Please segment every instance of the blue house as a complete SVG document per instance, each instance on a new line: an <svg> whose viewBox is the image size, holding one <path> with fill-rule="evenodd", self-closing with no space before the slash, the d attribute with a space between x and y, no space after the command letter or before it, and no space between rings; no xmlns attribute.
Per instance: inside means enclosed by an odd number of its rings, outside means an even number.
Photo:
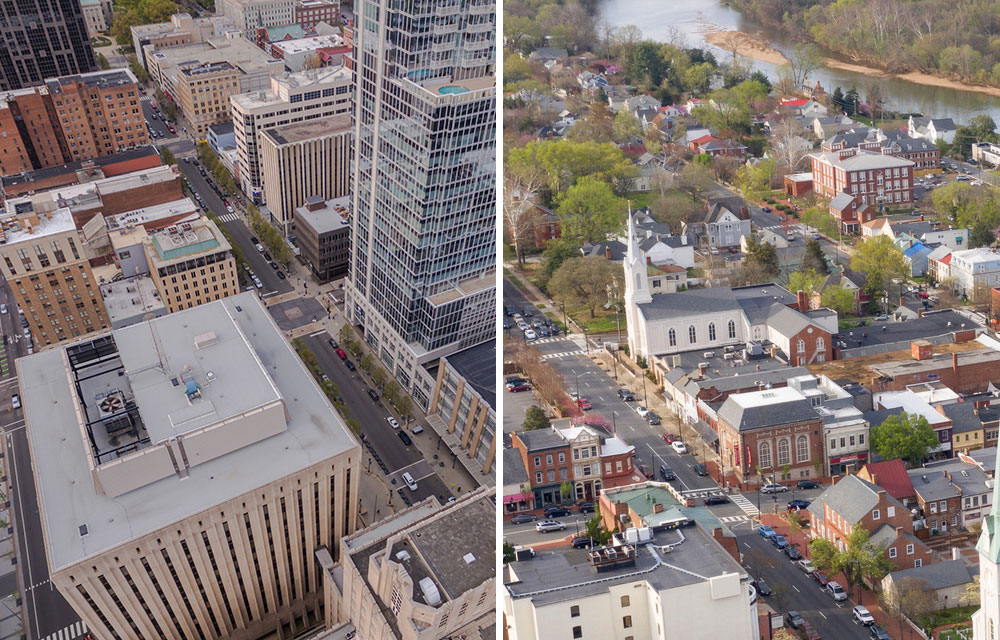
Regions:
<svg viewBox="0 0 1000 640"><path fill-rule="evenodd" d="M925 275L928 265L928 256L933 250L933 248L921 242L913 242L909 248L905 249L903 253L905 261L909 264L910 268L911 276L916 277Z"/></svg>

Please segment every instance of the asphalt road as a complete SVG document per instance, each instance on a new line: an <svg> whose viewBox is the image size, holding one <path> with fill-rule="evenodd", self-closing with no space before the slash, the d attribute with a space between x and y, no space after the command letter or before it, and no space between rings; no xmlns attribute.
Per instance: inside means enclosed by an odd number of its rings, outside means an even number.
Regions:
<svg viewBox="0 0 1000 640"><path fill-rule="evenodd" d="M192 162L185 162L179 157L178 166L187 178L192 189L202 197L205 207L216 214L242 252L250 267L264 285L260 292L263 297L281 294L292 290L295 286L287 279L280 279L277 275L277 271L270 266L251 240L252 235L240 214L230 214L221 198L212 187L206 177L202 176L197 166ZM197 154L191 154L193 159ZM292 275L292 280L297 277Z"/></svg>
<svg viewBox="0 0 1000 640"><path fill-rule="evenodd" d="M337 386L351 417L356 420L389 470L388 480L394 489L403 488L413 502L431 496L436 496L443 501L453 495L433 469L432 465L451 464L451 456L446 447L442 450L439 460L425 460L414 445L405 446L398 435L399 430L393 429L385 419L391 415L380 400L376 403L367 395L368 385L359 372L348 370L329 343L331 336L325 331L302 339L315 356L320 367ZM410 491L400 477L404 471L409 472L418 485L417 491ZM429 429L420 434L407 433L414 439L435 437ZM362 463L367 467L369 457L367 451ZM374 473L379 473L378 467L373 463L371 468Z"/></svg>

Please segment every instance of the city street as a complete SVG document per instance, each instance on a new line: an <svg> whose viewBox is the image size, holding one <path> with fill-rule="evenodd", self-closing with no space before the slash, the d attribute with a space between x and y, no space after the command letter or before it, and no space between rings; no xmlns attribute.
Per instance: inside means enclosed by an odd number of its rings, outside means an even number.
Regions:
<svg viewBox="0 0 1000 640"><path fill-rule="evenodd" d="M225 204L193 162L185 162L178 157L178 166L187 178L190 187L202 197L205 207L216 214L239 248L253 271L264 285L260 292L263 297L280 294L293 290L294 286L292 282L297 277L292 275L285 279L279 279L277 272L257 249L251 239L252 234L246 225L241 213L228 213ZM197 155L191 154L192 159Z"/></svg>
<svg viewBox="0 0 1000 640"><path fill-rule="evenodd" d="M451 456L446 446L440 453L440 460L424 460L414 445L405 446L397 435L399 431L392 428L386 420L391 414L384 406L381 400L376 403L366 394L369 387L359 371L349 371L329 344L331 336L325 331L301 338L315 356L320 367L337 386L351 417L362 426L362 430L389 470L388 479L395 489L403 487L413 502L431 496L437 496L442 502L452 495L430 465L451 464ZM403 472L409 472L418 485L418 490L413 492L406 488L401 476ZM420 434L413 434L407 430L412 439L436 437L429 429ZM370 456L366 453L362 464L367 468ZM378 465L372 464L372 473L379 473Z"/></svg>

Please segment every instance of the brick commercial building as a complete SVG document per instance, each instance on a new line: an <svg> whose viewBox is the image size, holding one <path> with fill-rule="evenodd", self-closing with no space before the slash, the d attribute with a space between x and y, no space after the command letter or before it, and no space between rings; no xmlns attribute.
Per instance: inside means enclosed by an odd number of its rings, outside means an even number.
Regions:
<svg viewBox="0 0 1000 640"><path fill-rule="evenodd" d="M84 183L160 166L161 161L155 146L150 145L78 162L74 162L42 169L25 171L0 177L0 194L4 199L21 196L31 192L41 192L53 188Z"/></svg>
<svg viewBox="0 0 1000 640"><path fill-rule="evenodd" d="M129 70L116 69L46 80L42 86L9 92L0 101L0 172L4 175L98 158L148 144L149 138L139 103L137 82Z"/></svg>
<svg viewBox="0 0 1000 640"><path fill-rule="evenodd" d="M294 213L295 243L301 252L300 258L305 262L314 276L322 283L346 275L349 262L350 248L350 227L347 221L347 206L349 199L345 197L334 200L324 200L319 196L312 196L300 207L296 208Z"/></svg>
<svg viewBox="0 0 1000 640"><path fill-rule="evenodd" d="M150 234L143 243L150 273L160 294L170 313L218 300L237 294L239 289L235 260L229 243L215 224L206 217L192 223L180 223Z"/></svg>
<svg viewBox="0 0 1000 640"><path fill-rule="evenodd" d="M336 26L338 22L340 3L334 0L299 0L294 6L294 22L307 31L315 28L321 21L329 25Z"/></svg>
<svg viewBox="0 0 1000 640"><path fill-rule="evenodd" d="M519 451L531 484L535 506L539 507L562 503L560 487L563 482L572 482L573 467L569 443L552 430L544 429L532 431L518 432L511 435L512 446Z"/></svg>
<svg viewBox="0 0 1000 640"><path fill-rule="evenodd" d="M282 627L295 636L324 619L324 580L313 554L321 546L332 550L333 560L340 560L336 542L356 530L361 454L356 440L254 293L245 293L22 358L16 364L39 500L44 548L53 584L97 638L227 638L249 640L280 635Z"/></svg>
<svg viewBox="0 0 1000 640"><path fill-rule="evenodd" d="M229 97L240 92L240 70L227 61L179 67L175 87L176 91L175 98L184 117L201 137L210 125L230 120L229 105Z"/></svg>
<svg viewBox="0 0 1000 640"><path fill-rule="evenodd" d="M874 392L881 391L898 391L905 390L907 386L933 380L938 380L947 387L961 394L981 393L986 391L991 380L1000 381L997 371L1000 364L1000 352L987 348L951 353L932 354L929 348L924 356L910 360L903 360L873 364L869 368L875 376L865 384Z"/></svg>
<svg viewBox="0 0 1000 640"><path fill-rule="evenodd" d="M3 232L0 241L0 270L25 316L35 345L47 345L88 334L109 327L107 316L84 246L68 208L47 205L36 210L28 199L6 201L8 214L2 218Z"/></svg>
<svg viewBox="0 0 1000 640"><path fill-rule="evenodd" d="M94 71L97 67L80 2L45 2L37 0L22 0L5 3L0 10L0 92L40 84L44 79Z"/></svg>
<svg viewBox="0 0 1000 640"><path fill-rule="evenodd" d="M814 192L832 199L842 192L849 194L860 204L894 206L911 204L913 200L913 180L914 162L906 159L869 151L851 148L838 151L810 154Z"/></svg>
<svg viewBox="0 0 1000 640"><path fill-rule="evenodd" d="M723 470L741 477L744 484L759 481L757 469L761 471L767 481L793 481L821 476L824 460L823 421L809 400L797 389L786 387L729 396L718 411L720 450Z"/></svg>
<svg viewBox="0 0 1000 640"><path fill-rule="evenodd" d="M846 549L851 532L859 526L869 532L871 541L885 548L885 556L900 569L908 569L933 562L933 557L929 548L914 535L913 520L909 510L884 489L854 475L846 475L813 501L807 509L811 520L809 532L812 537L826 539L842 551Z"/></svg>
<svg viewBox="0 0 1000 640"><path fill-rule="evenodd" d="M264 193L273 224L289 235L293 221L293 212L311 196L319 196L323 201L348 196L353 134L350 115L344 114L314 119L263 130L257 136Z"/></svg>

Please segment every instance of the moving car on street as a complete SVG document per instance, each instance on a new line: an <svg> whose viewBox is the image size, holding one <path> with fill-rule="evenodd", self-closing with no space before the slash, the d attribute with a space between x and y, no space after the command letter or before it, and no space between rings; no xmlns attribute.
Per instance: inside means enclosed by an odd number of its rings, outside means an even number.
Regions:
<svg viewBox="0 0 1000 640"><path fill-rule="evenodd" d="M760 488L760 492L766 494L781 493L789 491L788 487L780 484L770 483L764 485Z"/></svg>
<svg viewBox="0 0 1000 640"><path fill-rule="evenodd" d="M553 531L560 531L566 529L566 524L552 520L543 520L535 524L536 532L545 533Z"/></svg>

